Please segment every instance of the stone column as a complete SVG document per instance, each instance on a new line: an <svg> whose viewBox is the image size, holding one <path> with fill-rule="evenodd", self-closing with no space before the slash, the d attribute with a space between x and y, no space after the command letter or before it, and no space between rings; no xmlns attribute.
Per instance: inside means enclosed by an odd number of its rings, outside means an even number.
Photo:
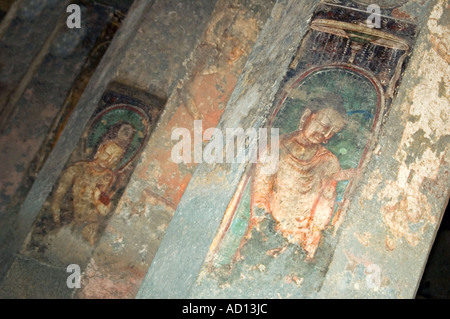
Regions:
<svg viewBox="0 0 450 319"><path fill-rule="evenodd" d="M295 89L297 84L319 69L309 69L316 66L321 70L335 70L366 75L377 89L378 103L383 102L366 149L363 163L355 163L357 170L331 176L334 181L354 179L329 223L323 227L310 216L307 229L298 219L298 227L291 229L291 236L283 234L283 220L277 220L271 206L266 214L253 217L268 221L255 228L229 265L218 270L212 262L218 244L231 229L233 220L227 222L229 212L239 204L243 195L248 164L200 164L185 191L138 294L138 298L315 298L413 298L449 195L448 158L449 115L448 110L448 62L445 19L445 1L436 0L421 4L407 1L386 1L380 4L383 17L378 31L368 31L363 19L361 25L347 24L364 12L370 1L346 1L340 6L332 2L321 8L315 1L281 1L277 3L253 50L217 127L224 132L226 128L261 128L277 108L275 101L285 102L283 87L293 89L285 95L300 100L310 93ZM318 97L310 100L312 114L329 102L339 104L335 96L327 101ZM264 243L269 241L264 231L272 228L277 248L268 250ZM306 240L317 240L315 251L301 241L302 235L296 229L306 232ZM389 66L401 50L409 52L400 59L398 71ZM319 193L328 198L334 197L332 187L328 186ZM363 109L347 109L348 121L353 114L366 114ZM296 72L303 69L309 70L304 77L293 83ZM319 42L322 34L322 45L308 47L315 35ZM303 208L292 205L292 215ZM323 177L327 174L331 166L326 166ZM258 254L263 262L253 261ZM339 44L334 47L329 45L332 40ZM402 76L410 52L411 58ZM350 13L352 8L358 8L358 13ZM309 25L315 9L314 23ZM328 64L321 59L329 55ZM380 66L375 65L376 58L381 60ZM348 150L340 148L341 156ZM310 25L313 30L305 37ZM332 15L334 21L324 21Z"/></svg>
<svg viewBox="0 0 450 319"><path fill-rule="evenodd" d="M198 163L176 164L171 157L171 151L176 142L171 140L172 132L179 127L194 132L194 120L202 120L203 131L217 125L256 40L273 6L273 1L236 1L220 0L215 3L209 1L192 3L188 6L166 1L160 3L161 12L153 10L154 16L143 25L141 32L127 54L127 59L141 62L129 69L125 63L119 73L128 82L143 83L148 91L163 92L169 95L164 111L142 155L139 163L85 271L81 290L76 296L80 298L134 298L144 278L180 200ZM204 29L197 39L191 38L194 32L192 18L201 19ZM184 49L189 45L190 51L187 55ZM185 14L188 9L193 11L192 15Z"/></svg>
<svg viewBox="0 0 450 319"><path fill-rule="evenodd" d="M138 298L189 298L194 285L225 211L235 191L240 178L245 170L245 164L204 164L198 166L180 202L156 254L149 271L139 291ZM307 24L316 3L315 1L280 1L275 6L269 19L260 35L217 127L224 132L226 128L260 128L265 120L264 115L270 108L278 89L282 82L297 47L306 31Z"/></svg>
<svg viewBox="0 0 450 319"><path fill-rule="evenodd" d="M61 297L68 297L74 292L66 287L67 273L65 269L44 264L35 260L16 255L21 249L44 203L70 155L76 146L85 126L98 104L107 86L116 73L118 65L122 62L122 58L128 44L134 37L139 27L142 15L153 3L149 1L136 1L130 10L127 18L100 64L97 72L91 79L73 114L52 153L45 164L23 203L17 216L13 216L11 223L2 224L1 252L2 264L0 275L2 279L1 294L6 297L30 297L34 296ZM45 32L50 28L44 28Z"/></svg>
<svg viewBox="0 0 450 319"><path fill-rule="evenodd" d="M343 226L342 234L330 265L322 288L318 296L324 298L414 298L449 197L449 138L450 134L449 89L444 83L449 83L449 54L442 48L449 47L449 40L445 36L450 30L444 22L449 19L445 1L429 1L419 13L413 4L406 5L401 12L413 18L416 11L420 32L412 56L383 129L375 155L369 165L347 214L348 220Z"/></svg>

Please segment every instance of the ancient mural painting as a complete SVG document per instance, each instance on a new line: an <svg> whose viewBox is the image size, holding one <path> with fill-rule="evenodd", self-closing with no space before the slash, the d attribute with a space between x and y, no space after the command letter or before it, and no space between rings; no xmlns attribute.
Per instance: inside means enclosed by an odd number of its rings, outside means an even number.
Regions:
<svg viewBox="0 0 450 319"><path fill-rule="evenodd" d="M274 163L260 163L250 165L226 211L221 225L208 255L204 269L198 281L198 286L214 290L227 297L243 291L257 292L259 287L271 287L274 298L280 292L289 297L313 296L320 289L339 236L339 229L345 219L345 213L361 173L372 153L379 133L393 97L415 37L415 25L384 17L382 22L384 29L367 28L365 12L330 4L321 4L314 15L310 27L291 64L283 85L278 93L268 124L268 128L278 128L280 133L278 168L275 173L264 174L264 166Z"/></svg>
<svg viewBox="0 0 450 319"><path fill-rule="evenodd" d="M85 264L90 256L127 184L140 153L145 144L165 102L158 98L117 83L112 83L108 87L81 138L42 209L24 248L24 253L39 259L63 265L70 263Z"/></svg>
<svg viewBox="0 0 450 319"><path fill-rule="evenodd" d="M399 164L399 169L396 180L386 182L384 188L379 191L378 197L387 202L381 208L384 223L389 230L385 240L385 245L390 251L394 251L401 240L404 239L410 247L415 247L423 240L424 234L430 226L438 222L437 216L432 213L432 206L423 190L427 179L435 181L439 176L439 170L445 158L445 153L440 147L432 146L428 148L428 144L434 143L438 145L448 139L449 126L444 123L449 103L443 103L440 110L432 101L446 98L444 83L448 83L448 64L450 60L447 48L449 43L447 27L438 24L438 20L448 21L448 12L445 8L446 2L441 0L433 9L427 24L431 46L437 56L435 57L425 54L422 61L423 65L432 65L441 72L427 73L429 79L427 84L412 90L411 103L408 105L413 115L417 120L408 123L402 138L402 147L397 152L394 157ZM418 107L425 105L430 106L426 115L416 115ZM379 172L373 172L375 181ZM380 182L373 184L380 187ZM435 94L434 88L439 88ZM440 120L434 121L433 117ZM434 57L434 61L430 62Z"/></svg>

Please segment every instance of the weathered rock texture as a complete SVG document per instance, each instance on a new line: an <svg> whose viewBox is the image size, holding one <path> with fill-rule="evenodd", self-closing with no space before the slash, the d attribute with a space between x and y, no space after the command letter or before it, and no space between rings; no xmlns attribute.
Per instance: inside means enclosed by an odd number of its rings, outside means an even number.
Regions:
<svg viewBox="0 0 450 319"><path fill-rule="evenodd" d="M443 38L446 28L443 0L430 3L409 2L403 6L394 3L385 13L398 18L407 18L416 25L420 34L412 48L412 55L396 92L387 89L385 97L390 104L377 135L373 137L369 151L372 155L364 165L342 212L341 221L332 227L320 249L328 255L316 256L316 260L303 266L309 277L303 277L294 272L293 257L303 253L291 245L267 252L265 259L272 261L245 268L246 259L252 261L258 247L247 247L248 255L235 262L244 265L240 274L233 275L234 266L212 276L207 252L224 214L233 203L233 192L240 191L240 180L246 165L217 165L203 164L199 166L181 200L139 293L138 297L202 297L309 298L313 297L338 298L413 298L449 195L448 158L448 86L448 60L444 48L448 46ZM260 126L272 104L293 56L293 51L300 42L309 19L306 8L314 9L314 3L285 1L277 4L250 57L219 124L218 128ZM350 56L350 63L359 59ZM297 19L300 14L305 15L304 19ZM200 272L203 259L205 263Z"/></svg>
<svg viewBox="0 0 450 319"><path fill-rule="evenodd" d="M6 216L0 228L0 297L14 298L380 298L413 298L449 196L449 105L448 6L445 0L421 1L381 1L381 29L372 31L365 26L366 8L370 1L356 1L270 0L213 0L189 1L167 0L136 0L81 97L53 150L23 202ZM264 231L275 228L270 222L247 233L249 241L239 246L251 217L230 219L230 211L246 201L252 203L250 183L252 167L249 163L177 164L172 159L172 132L178 128L187 129L194 137L194 120L202 120L202 132L216 127L223 132L228 128L262 128L274 124L284 127L298 118L286 115L278 125L275 116L288 96L300 100L312 92L314 87L306 93L294 86L318 70L335 71L369 82L377 109L373 114L357 108L361 101L343 100L348 115L375 118L371 133L360 130L366 139L363 156L354 159L355 165L340 163L345 169L355 169L340 179L356 176L348 188L343 187L339 207L330 224L320 230L322 236L315 255L306 261L304 247L276 231L271 240ZM112 81L143 91L167 102L155 126L98 241L83 254L81 289L69 289L66 284L68 274L62 261L75 259L80 247L69 241L60 244L56 260L43 259L28 250L34 228L42 226L40 213L77 146L105 91ZM76 55L66 55L64 48L56 47L46 52L39 44L47 40L49 46L60 33L52 30L65 3L47 0L26 9L16 4L1 25L0 83L4 88L0 111L12 120L1 125L4 161L2 165L0 192L0 213L9 204L34 156L48 134L49 129L89 50L79 47ZM223 260L219 243L233 230L236 251L222 269L211 261ZM28 67L40 53L43 62L26 82ZM330 102L337 104L336 93L310 106L313 112ZM52 19L41 19L39 4L50 3ZM36 35L29 27L31 23L43 24L45 31ZM30 105L48 99L45 109L31 110ZM20 49L13 46L27 47L25 57L10 54ZM259 217L269 222L271 213L269 206ZM333 81L331 77L316 85L320 89ZM280 246L268 250L267 246L274 242ZM328 199L337 197L332 187ZM341 146L338 157L348 152ZM49 77L55 83L48 91ZM120 9L124 1L113 1ZM12 141L21 145L7 146ZM356 137L349 144L363 139Z"/></svg>

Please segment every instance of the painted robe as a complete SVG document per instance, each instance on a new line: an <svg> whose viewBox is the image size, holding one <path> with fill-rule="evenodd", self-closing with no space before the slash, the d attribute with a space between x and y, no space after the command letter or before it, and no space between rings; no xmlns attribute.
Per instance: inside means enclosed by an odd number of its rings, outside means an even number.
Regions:
<svg viewBox="0 0 450 319"><path fill-rule="evenodd" d="M328 225L332 216L336 198L336 189L337 181L332 177L340 171L340 165L338 159L331 152L321 145L318 145L317 150L310 160L301 159L306 148L289 135L281 137L279 165L277 172L271 175L262 174L263 165L258 164L253 183L253 205L265 209L273 218L276 222L276 229L291 243L300 245L307 254L307 258L313 258L321 237L321 233Z"/></svg>

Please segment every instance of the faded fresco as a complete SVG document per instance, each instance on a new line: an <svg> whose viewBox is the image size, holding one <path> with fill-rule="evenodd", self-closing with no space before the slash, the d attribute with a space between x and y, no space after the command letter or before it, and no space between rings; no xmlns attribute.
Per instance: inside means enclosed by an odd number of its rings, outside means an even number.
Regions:
<svg viewBox="0 0 450 319"><path fill-rule="evenodd" d="M108 89L74 152L44 206L27 243L26 252L44 260L67 262L85 261L98 241L127 183L139 154L148 138L152 128L163 107L163 101L157 98L119 84L113 83ZM68 249L73 254L67 254Z"/></svg>
<svg viewBox="0 0 450 319"><path fill-rule="evenodd" d="M283 292L283 297L311 296L320 289L338 239L338 231L345 218L346 209L350 201L353 190L364 167L371 155L382 122L381 118L387 111L409 52L414 34L414 26L392 20L384 22L391 25L392 33L370 29L361 23L367 16L359 12L323 4L316 12L309 31L292 62L284 85L278 94L273 113L268 122L268 127L280 129L280 140L278 170L273 174L266 176L264 166L272 163L257 164L251 165L238 186L236 193L229 205L207 258L205 267L199 280L199 287L219 290L221 295L228 296L244 291L258 292L258 286L273 287L273 298L279 297L276 292Z"/></svg>
<svg viewBox="0 0 450 319"><path fill-rule="evenodd" d="M300 284L307 277L318 278L331 257L333 227L340 218L340 211L347 187L359 170L379 107L378 92L370 80L358 72L345 68L332 67L319 69L288 83L284 96L270 125L281 129L278 171L270 175L264 174L264 166L272 163L256 164L242 182L242 195L235 207L231 206L228 219L223 225L223 233L216 240L209 266L211 272L223 279L233 278L252 278L255 272L261 275L273 271L265 280L276 277L281 278L281 284ZM281 268L274 265L283 264Z"/></svg>

